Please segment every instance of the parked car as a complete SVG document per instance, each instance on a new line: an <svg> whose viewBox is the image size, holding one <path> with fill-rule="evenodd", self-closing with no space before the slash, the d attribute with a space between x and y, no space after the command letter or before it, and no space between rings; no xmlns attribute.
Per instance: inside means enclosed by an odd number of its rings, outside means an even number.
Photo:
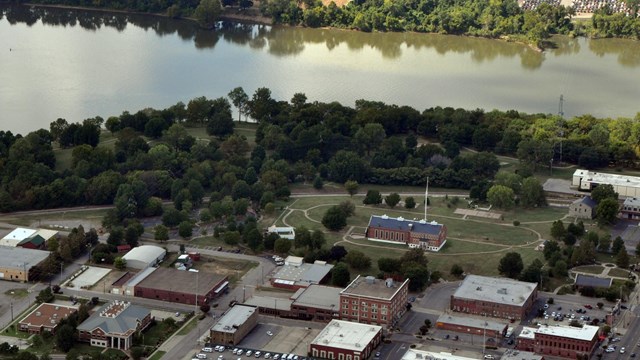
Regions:
<svg viewBox="0 0 640 360"><path fill-rule="evenodd" d="M201 349L202 352L206 352L210 353L214 351L215 350L209 347L205 347ZM216 349L217 351L217 346Z"/></svg>
<svg viewBox="0 0 640 360"><path fill-rule="evenodd" d="M273 333L271 331L267 331L266 334L269 336L273 336Z"/></svg>
<svg viewBox="0 0 640 360"><path fill-rule="evenodd" d="M493 360L494 358L494 356L490 354L486 354L485 356L484 354L484 359L486 359Z"/></svg>
<svg viewBox="0 0 640 360"><path fill-rule="evenodd" d="M588 309L592 309L593 308L592 305L588 304L585 304L584 307Z"/></svg>
<svg viewBox="0 0 640 360"><path fill-rule="evenodd" d="M628 309L628 307L624 305L619 306L622 308L620 309Z"/></svg>
<svg viewBox="0 0 640 360"><path fill-rule="evenodd" d="M624 348L626 347L621 347L620 350L620 354L624 354L626 349Z"/></svg>

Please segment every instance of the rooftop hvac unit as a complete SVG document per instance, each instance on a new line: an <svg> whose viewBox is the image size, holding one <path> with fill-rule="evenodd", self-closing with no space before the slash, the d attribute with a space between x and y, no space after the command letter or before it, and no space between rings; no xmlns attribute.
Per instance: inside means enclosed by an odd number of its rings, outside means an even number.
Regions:
<svg viewBox="0 0 640 360"><path fill-rule="evenodd" d="M394 283L392 278L387 278L385 282L386 287L390 287L389 288L393 287Z"/></svg>
<svg viewBox="0 0 640 360"><path fill-rule="evenodd" d="M398 217L397 220L400 221L404 221L404 218L402 217Z"/></svg>
<svg viewBox="0 0 640 360"><path fill-rule="evenodd" d="M36 316L41 316L41 312L39 311L37 311L36 314Z"/></svg>
<svg viewBox="0 0 640 360"><path fill-rule="evenodd" d="M366 283L370 284L374 284L375 281L375 277L373 276L367 276L365 279Z"/></svg>
<svg viewBox="0 0 640 360"><path fill-rule="evenodd" d="M389 217L385 214L384 214L380 217L383 219L388 219Z"/></svg>

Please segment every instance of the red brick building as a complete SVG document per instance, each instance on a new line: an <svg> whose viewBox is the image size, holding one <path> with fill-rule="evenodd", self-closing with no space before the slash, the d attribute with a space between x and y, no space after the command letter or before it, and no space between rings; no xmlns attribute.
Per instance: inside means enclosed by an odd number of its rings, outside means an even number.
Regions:
<svg viewBox="0 0 640 360"><path fill-rule="evenodd" d="M517 338L516 349L526 351L530 351L537 354L576 359L578 355L585 355L590 356L598 344L598 339L599 327L584 324L582 328L569 326L541 326L537 328L525 327Z"/></svg>
<svg viewBox="0 0 640 360"><path fill-rule="evenodd" d="M316 358L342 360L359 360L368 359L381 341L382 337L382 327L375 325L368 325L338 320L332 320L317 336L309 345L309 355Z"/></svg>
<svg viewBox="0 0 640 360"><path fill-rule="evenodd" d="M446 244L447 230L446 226L433 221L429 222L425 220L409 220L401 217L393 218L386 215L378 216L373 215L370 220L366 230L366 236L369 240L382 242L407 244L410 248L421 248L427 251L438 251Z"/></svg>
<svg viewBox="0 0 640 360"><path fill-rule="evenodd" d="M386 325L388 327L393 327L406 311L408 288L409 280L407 279L402 284L391 279L381 280L371 276L363 277L359 275L340 293L340 319L350 321L368 324Z"/></svg>
<svg viewBox="0 0 640 360"><path fill-rule="evenodd" d="M467 275L462 283L451 297L450 304L450 309L453 311L490 317L520 320L526 317L526 313L530 311L537 297L537 283L522 282L507 278L496 278L473 275Z"/></svg>
<svg viewBox="0 0 640 360"><path fill-rule="evenodd" d="M19 323L18 330L33 334L41 334L47 332L53 335L61 320L78 311L76 307L55 304L43 303L25 317Z"/></svg>
<svg viewBox="0 0 640 360"><path fill-rule="evenodd" d="M149 326L153 319L149 310L140 306L134 305L128 302L120 301L116 300L103 306L77 327L79 341L88 342L93 346L126 350L130 349L133 343L133 335L138 332L142 331Z"/></svg>
<svg viewBox="0 0 640 360"><path fill-rule="evenodd" d="M222 295L228 287L229 283L226 276L203 272L182 271L170 268L161 268L157 268L138 283L134 285L134 296L140 297L187 304L195 304L197 297L197 305L207 304L214 299Z"/></svg>

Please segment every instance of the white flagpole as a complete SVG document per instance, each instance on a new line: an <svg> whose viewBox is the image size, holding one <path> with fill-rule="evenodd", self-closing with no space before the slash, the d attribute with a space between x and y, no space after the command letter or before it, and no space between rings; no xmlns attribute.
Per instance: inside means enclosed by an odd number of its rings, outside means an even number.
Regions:
<svg viewBox="0 0 640 360"><path fill-rule="evenodd" d="M427 181L425 193L425 197L424 212L424 220L427 221L427 209L428 195L429 177L427 177Z"/></svg>

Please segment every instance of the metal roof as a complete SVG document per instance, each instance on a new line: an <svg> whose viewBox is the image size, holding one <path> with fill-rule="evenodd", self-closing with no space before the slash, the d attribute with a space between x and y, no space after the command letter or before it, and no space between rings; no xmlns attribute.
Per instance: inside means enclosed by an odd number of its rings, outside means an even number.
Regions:
<svg viewBox="0 0 640 360"><path fill-rule="evenodd" d="M298 266L292 265L283 265L280 269L273 277L275 282L284 283L292 282L306 285L319 283L332 269L334 265L328 264L316 263L312 264L304 263Z"/></svg>
<svg viewBox="0 0 640 360"><path fill-rule="evenodd" d="M183 271L171 268L158 267L156 270L150 273L135 286L139 287L176 292L194 294L197 292L198 296L204 296L212 290L220 285L226 280L226 276L201 271L197 272Z"/></svg>
<svg viewBox="0 0 640 360"><path fill-rule="evenodd" d="M12 269L16 269L20 270L25 269L29 269L37 265L43 261L49 256L50 252L41 250L30 249L18 247L0 246L0 268Z"/></svg>
<svg viewBox="0 0 640 360"><path fill-rule="evenodd" d="M90 332L97 328L99 328L108 334L124 334L130 331L135 331L140 320L144 319L151 311L143 307L116 300L116 301L106 304L101 307L86 320L76 328L79 330ZM123 309L118 313L113 315L108 311L115 306L123 306Z"/></svg>
<svg viewBox="0 0 640 360"><path fill-rule="evenodd" d="M362 352L367 346L382 330L382 326L363 324L339 320L332 320L315 338L310 345L315 345L331 347Z"/></svg>
<svg viewBox="0 0 640 360"><path fill-rule="evenodd" d="M418 359L427 360L475 360L475 358L464 357L445 352L441 352L427 351L412 349L408 349L404 354L400 360L420 360Z"/></svg>
<svg viewBox="0 0 640 360"><path fill-rule="evenodd" d="M340 295L342 288L319 285L311 285L304 289L299 289L303 291L299 293L292 303L296 305L330 310L335 308L335 311L339 311Z"/></svg>
<svg viewBox="0 0 640 360"><path fill-rule="evenodd" d="M574 177L580 177L589 182L600 184L609 184L615 186L640 187L640 177L615 174L607 173L593 172L586 170L579 169L574 172Z"/></svg>
<svg viewBox="0 0 640 360"><path fill-rule="evenodd" d="M486 318L477 318L466 316L458 316L446 314L441 314L438 319L436 323L443 323L463 326L466 327L471 327L493 331L502 332L509 326L505 323L501 323L496 321L487 320Z"/></svg>
<svg viewBox="0 0 640 360"><path fill-rule="evenodd" d="M122 258L128 261L140 261L148 264L152 263L156 260L165 256L166 250L160 247L151 245L143 245L141 246L135 247L125 254Z"/></svg>
<svg viewBox="0 0 640 360"><path fill-rule="evenodd" d="M575 285L580 286L585 286L597 288L609 288L612 284L612 278L604 278L586 275L584 274L577 274L575 281Z"/></svg>
<svg viewBox="0 0 640 360"><path fill-rule="evenodd" d="M537 288L537 283L522 282L507 278L498 278L473 275L467 275L452 297L459 298L486 301L511 305L523 305L526 301Z"/></svg>
<svg viewBox="0 0 640 360"><path fill-rule="evenodd" d="M597 205L597 203L589 196L585 196L580 199L575 200L573 203L574 204L582 203L592 208L596 207Z"/></svg>
<svg viewBox="0 0 640 360"><path fill-rule="evenodd" d="M369 227L373 227L409 231L416 233L424 233L432 235L438 235L442 229L443 225L433 221L429 222L424 220L413 220L405 219L401 217L395 218L384 215L380 216L372 215L369 222Z"/></svg>

